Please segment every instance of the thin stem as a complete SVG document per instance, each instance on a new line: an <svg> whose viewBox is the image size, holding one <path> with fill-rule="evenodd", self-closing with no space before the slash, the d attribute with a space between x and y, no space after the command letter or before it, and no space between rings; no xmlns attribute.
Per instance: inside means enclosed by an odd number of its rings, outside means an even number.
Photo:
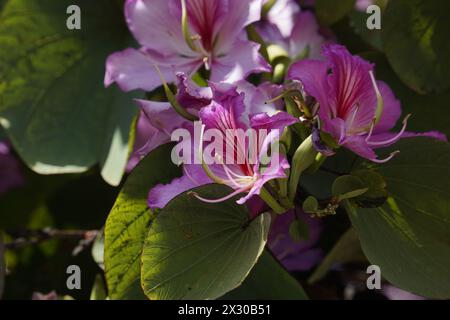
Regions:
<svg viewBox="0 0 450 320"><path fill-rule="evenodd" d="M265 187L262 187L259 195L266 203L275 213L280 214L286 212L286 209L278 203L278 202L270 193Z"/></svg>

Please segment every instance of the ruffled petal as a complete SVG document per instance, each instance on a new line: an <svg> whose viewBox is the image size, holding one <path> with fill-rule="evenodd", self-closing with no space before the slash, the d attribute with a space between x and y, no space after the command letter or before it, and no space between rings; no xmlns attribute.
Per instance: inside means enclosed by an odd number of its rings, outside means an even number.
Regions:
<svg viewBox="0 0 450 320"><path fill-rule="evenodd" d="M165 133L169 137L175 129L180 128L189 121L180 116L173 108L170 103L164 102L159 102L144 100L137 99L135 100L145 115L150 124L155 128Z"/></svg>
<svg viewBox="0 0 450 320"><path fill-rule="evenodd" d="M286 38L290 36L294 27L296 23L296 14L299 13L300 9L299 5L295 1L291 0L277 0L268 13L266 19L268 22L276 26L280 32L281 35Z"/></svg>
<svg viewBox="0 0 450 320"><path fill-rule="evenodd" d="M165 57L183 54L185 56L194 56L196 55L188 46L182 34L181 27L181 15L180 10L175 10L174 0L127 0L125 4L125 16L130 30L141 45L146 48L157 52Z"/></svg>
<svg viewBox="0 0 450 320"><path fill-rule="evenodd" d="M244 28L254 22L259 21L262 7L262 0L226 0L223 2L228 2L228 9L226 14L223 18L223 22L220 27L216 42L216 55L220 56L220 55L232 53L236 49L235 44L236 39L242 35ZM222 0L214 0L217 1L224 1Z"/></svg>
<svg viewBox="0 0 450 320"><path fill-rule="evenodd" d="M177 73L177 84L178 90L176 98L180 105L186 108L200 109L210 103L212 98L212 91L210 87L201 87L195 84L186 74L182 73Z"/></svg>
<svg viewBox="0 0 450 320"><path fill-rule="evenodd" d="M226 55L220 56L213 61L211 69L211 80L214 82L218 82L222 81L232 83L246 78L250 73L268 72L272 69L270 66L259 53L260 45L253 42L240 40L235 40L233 47Z"/></svg>
<svg viewBox="0 0 450 320"><path fill-rule="evenodd" d="M145 115L141 109L138 121L137 120L135 139L133 150L129 160L126 168L127 172L131 172L144 156L148 154L157 147L170 141L170 137L166 133L159 130L154 127L153 126Z"/></svg>
<svg viewBox="0 0 450 320"><path fill-rule="evenodd" d="M270 116L266 113L257 114L251 117L251 127L256 130L266 129L268 133L272 130L278 130L281 132L287 127L299 121L299 120L288 113L280 111L272 116Z"/></svg>
<svg viewBox="0 0 450 320"><path fill-rule="evenodd" d="M302 60L291 65L288 72L288 79L300 81L302 84L306 93L314 98L319 102L320 106L319 112L321 119L326 118L330 118L330 116L334 110L330 110L330 105L328 101L330 92L329 86L327 82L327 71L328 67L326 62L317 60Z"/></svg>
<svg viewBox="0 0 450 320"><path fill-rule="evenodd" d="M245 97L244 101L246 108L245 114L250 118L253 115L260 113L267 113L270 117L279 111L283 110L284 106L282 99L270 102L269 101L278 96L283 92L283 86L270 83L271 82L266 82L256 87L248 81L244 80L237 82L237 91L243 93L244 93Z"/></svg>
<svg viewBox="0 0 450 320"><path fill-rule="evenodd" d="M293 26L292 33L289 38L289 48L290 54L293 58L297 56L304 52L304 50L308 50L308 54L307 58L313 59L317 59L321 58L321 53L322 47L325 42L325 40L319 32L319 26L315 17L313 13L309 11L304 11L295 15L295 25Z"/></svg>

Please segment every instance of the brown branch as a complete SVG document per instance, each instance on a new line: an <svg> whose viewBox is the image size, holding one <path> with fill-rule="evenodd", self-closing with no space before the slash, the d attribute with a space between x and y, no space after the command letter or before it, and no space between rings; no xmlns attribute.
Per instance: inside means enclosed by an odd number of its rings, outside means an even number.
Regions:
<svg viewBox="0 0 450 320"><path fill-rule="evenodd" d="M49 240L54 239L79 239L85 243L89 243L93 241L98 234L98 230L63 230L48 228L42 229L25 230L17 234L16 232L17 237L12 241L4 244L4 248L7 250L12 250L31 245L36 245ZM14 233L9 233L12 234L14 237Z"/></svg>

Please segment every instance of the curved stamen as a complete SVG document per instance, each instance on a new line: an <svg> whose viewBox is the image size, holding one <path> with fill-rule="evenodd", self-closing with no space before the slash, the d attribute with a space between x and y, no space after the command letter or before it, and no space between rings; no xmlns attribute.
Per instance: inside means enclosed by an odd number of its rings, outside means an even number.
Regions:
<svg viewBox="0 0 450 320"><path fill-rule="evenodd" d="M372 136L375 124L375 119L373 119L371 123L371 125L367 136L365 140L367 143L371 137Z"/></svg>
<svg viewBox="0 0 450 320"><path fill-rule="evenodd" d="M209 167L205 162L203 156L203 139L205 126L203 123L201 129L200 134L200 138L198 152L198 159L200 159L202 167L209 178L213 181L219 184L226 184L226 181L215 175Z"/></svg>
<svg viewBox="0 0 450 320"><path fill-rule="evenodd" d="M187 12L186 1L185 0L181 0L182 17L181 18L182 33L187 45L191 50L196 51L198 50L196 45L195 45L193 41L193 37L190 35L188 23L188 17Z"/></svg>
<svg viewBox="0 0 450 320"><path fill-rule="evenodd" d="M389 161L395 156L401 152L398 150L393 152L386 158L384 159L379 159L373 158L375 159L369 159L372 161L376 163L381 163L379 164L385 163Z"/></svg>
<svg viewBox="0 0 450 320"><path fill-rule="evenodd" d="M228 200L228 199L232 198L237 195L241 193L245 192L250 188L251 184L248 185L242 188L238 189L226 196L222 198L216 199L207 199L200 196L195 192L193 192L187 193L194 196L198 199L204 202L211 203L217 203Z"/></svg>
<svg viewBox="0 0 450 320"><path fill-rule="evenodd" d="M407 126L407 122L411 115L412 114L408 114L404 119L403 122L403 126L400 132L395 136L393 138L382 141L373 142L366 139L367 144L371 146L378 146L387 145L395 142L403 135L405 131Z"/></svg>
<svg viewBox="0 0 450 320"><path fill-rule="evenodd" d="M229 180L228 181L234 185L234 186L239 188L242 187L238 182L238 180L243 180L243 178L247 178L246 177L238 175L231 170L223 163L222 158L219 154L216 154L215 157L217 161L221 164ZM233 178L232 175L235 175L238 179Z"/></svg>
<svg viewBox="0 0 450 320"><path fill-rule="evenodd" d="M369 71L370 77L373 85L377 100L377 107L375 112L375 116L374 121L375 119L375 124L377 124L381 118L381 116L383 112L384 106L384 102L382 97L375 79L372 71Z"/></svg>

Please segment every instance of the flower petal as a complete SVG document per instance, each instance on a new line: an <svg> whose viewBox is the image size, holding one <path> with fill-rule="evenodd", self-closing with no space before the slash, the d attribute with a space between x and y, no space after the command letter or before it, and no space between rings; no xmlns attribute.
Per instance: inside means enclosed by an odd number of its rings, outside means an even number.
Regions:
<svg viewBox="0 0 450 320"><path fill-rule="evenodd" d="M223 17L223 21L218 35L216 47L217 47L216 55L228 54L235 50L235 41L242 35L244 28L254 22L259 20L260 18L262 6L262 0L225 0L228 4L228 8L226 16ZM225 1L223 0L214 0L217 1Z"/></svg>
<svg viewBox="0 0 450 320"><path fill-rule="evenodd" d="M309 54L308 54L307 58L317 59L321 58L321 54L322 46L325 42L325 40L319 32L319 26L315 17L313 13L309 11L304 11L295 15L295 24L292 30L292 33L289 38L290 49L290 55L295 57L302 53L304 50L308 49Z"/></svg>
<svg viewBox="0 0 450 320"><path fill-rule="evenodd" d="M130 30L141 45L146 48L155 51L164 56L170 56L182 54L186 56L191 56L195 55L188 46L182 34L181 25L181 14L180 10L176 10L172 0L127 0L125 4L125 15Z"/></svg>
<svg viewBox="0 0 450 320"><path fill-rule="evenodd" d="M201 87L195 84L186 74L182 73L177 73L177 84L178 90L176 98L180 105L186 108L200 109L210 103L212 98L212 91L210 87Z"/></svg>
<svg viewBox="0 0 450 320"><path fill-rule="evenodd" d="M330 106L328 102L330 89L327 80L327 69L328 67L326 62L317 60L302 60L291 65L288 72L288 79L300 81L302 84L306 93L316 99L320 105L319 114L324 115L320 118L330 118L330 112L331 114Z"/></svg>
<svg viewBox="0 0 450 320"><path fill-rule="evenodd" d="M299 120L288 113L280 111L272 116L270 116L266 113L262 113L255 115L251 117L251 127L256 130L265 129L269 132L272 130L280 130L281 133L285 128L299 121Z"/></svg>
<svg viewBox="0 0 450 320"><path fill-rule="evenodd" d="M232 83L246 78L250 73L268 72L272 69L270 66L259 53L260 45L253 42L240 40L236 40L232 48L229 53L214 59L211 69L211 80L214 82L218 82L222 81Z"/></svg>
<svg viewBox="0 0 450 320"><path fill-rule="evenodd" d="M123 91L129 91L139 89L151 91L161 85L161 79L155 68L156 63L150 56L143 52L130 48L123 51L114 53L109 56L106 63L106 72L104 82L105 86L107 87L116 82ZM171 82L175 79L175 74L172 68L160 66L160 69L166 80L166 81Z"/></svg>
<svg viewBox="0 0 450 320"><path fill-rule="evenodd" d="M158 208L164 208L167 203L180 194L193 188L207 184L212 183L212 182L207 176L200 165L184 165L184 173L182 177L174 179L168 184L160 184L151 189L148 195L148 200L147 200L149 208L153 209Z"/></svg>
<svg viewBox="0 0 450 320"><path fill-rule="evenodd" d="M170 141L170 136L152 126L150 122L141 109L138 121L137 120L135 139L133 150L127 165L127 172L131 172L134 168L140 161L143 157L159 146Z"/></svg>

